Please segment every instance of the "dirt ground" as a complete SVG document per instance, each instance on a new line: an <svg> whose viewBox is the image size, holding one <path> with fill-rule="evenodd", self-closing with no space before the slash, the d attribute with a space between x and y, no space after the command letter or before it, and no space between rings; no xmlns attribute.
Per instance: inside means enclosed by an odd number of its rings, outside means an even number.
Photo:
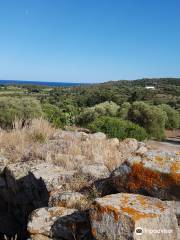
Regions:
<svg viewBox="0 0 180 240"><path fill-rule="evenodd" d="M161 142L150 140L151 141L147 141L147 146L153 149L163 151L179 152L180 152L180 141L179 144L175 143L163 142Z"/></svg>

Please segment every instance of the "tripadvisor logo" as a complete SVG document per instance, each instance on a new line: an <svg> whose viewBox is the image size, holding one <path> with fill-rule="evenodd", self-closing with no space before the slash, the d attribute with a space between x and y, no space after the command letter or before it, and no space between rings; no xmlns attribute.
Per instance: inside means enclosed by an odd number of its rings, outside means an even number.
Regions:
<svg viewBox="0 0 180 240"><path fill-rule="evenodd" d="M135 233L138 235L142 235L143 233L143 229L140 227L138 227L135 229Z"/></svg>

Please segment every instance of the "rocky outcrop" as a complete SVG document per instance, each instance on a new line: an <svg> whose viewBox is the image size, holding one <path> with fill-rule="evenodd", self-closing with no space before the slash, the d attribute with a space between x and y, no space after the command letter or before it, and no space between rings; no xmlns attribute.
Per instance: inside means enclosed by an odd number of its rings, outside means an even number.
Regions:
<svg viewBox="0 0 180 240"><path fill-rule="evenodd" d="M179 206L180 192L179 186L180 176L179 161L180 163L180 154L149 151L145 144L132 139L127 139L121 142L117 139L107 139L104 133L90 134L82 132L58 131L48 142L40 144L37 150L30 147L26 154L20 157L18 163L10 163L5 157L0 157L0 240L5 235L10 237L18 235L18 240L26 240L29 236L33 240L104 240L117 239L127 240L177 239L177 220L180 216ZM148 226L157 233L158 229L171 230L166 235L162 232L151 235ZM95 203L90 207L96 197ZM32 155L32 149L36 154ZM163 202L157 198L164 200Z"/></svg>
<svg viewBox="0 0 180 240"><path fill-rule="evenodd" d="M111 175L114 186L118 192L125 192L140 193L146 195L153 196L165 200L180 200L180 157L174 153L170 153L154 151L148 151L142 156L132 156L126 161L117 169Z"/></svg>
<svg viewBox="0 0 180 240"><path fill-rule="evenodd" d="M106 196L105 197L96 199L93 207L90 211L90 216L92 231L93 236L98 240L124 240L131 239L138 240L136 239L150 240L148 239L154 240L158 239L163 240L170 240L168 239L177 240L178 238L178 227L177 220L174 213L171 208L168 207L167 204L160 200L155 198L147 197L135 194L120 193ZM162 230L161 234L158 232Z"/></svg>
<svg viewBox="0 0 180 240"><path fill-rule="evenodd" d="M74 240L75 239L80 240L85 239L89 240L91 236L89 222L88 222L86 213L80 212L79 212L75 209L69 209L62 207L54 207L50 208L41 208L36 210L31 214L30 219L28 225L28 232L29 232L32 239L32 240L37 239L37 235L40 239L44 239L48 238L53 239Z"/></svg>
<svg viewBox="0 0 180 240"><path fill-rule="evenodd" d="M5 168L1 175L0 196L1 196L0 201L0 232L8 236L14 236L16 233L20 239L26 239L27 227L27 223L28 215L35 209L40 207L47 206L48 202L48 193L45 185L41 178L38 179L30 172L23 176L17 179L15 177L9 169Z"/></svg>
<svg viewBox="0 0 180 240"><path fill-rule="evenodd" d="M68 180L72 179L74 172L72 171L66 171L61 168L51 164L45 163L27 162L25 163L11 164L6 167L3 171L0 176L0 233L12 236L18 234L19 239L26 239L27 227L27 220L30 213L35 209L42 207L48 206L49 195L54 191L61 188L63 183L67 182Z"/></svg>

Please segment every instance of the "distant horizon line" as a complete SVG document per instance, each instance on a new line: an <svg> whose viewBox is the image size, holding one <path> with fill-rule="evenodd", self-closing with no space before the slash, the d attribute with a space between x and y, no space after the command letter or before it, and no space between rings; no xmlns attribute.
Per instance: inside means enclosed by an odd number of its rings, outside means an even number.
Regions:
<svg viewBox="0 0 180 240"><path fill-rule="evenodd" d="M65 84L93 84L104 83L114 81L112 82L119 81L129 81L144 80L161 79L180 79L180 77L142 77L144 78L128 79L119 79L113 80L97 81L88 82L84 81L77 82L73 81L59 81L43 80L30 80L24 79L26 80L12 79L0 79L0 82L21 82L34 83L32 82L37 83L50 83L59 84L57 83L62 84L60 83Z"/></svg>

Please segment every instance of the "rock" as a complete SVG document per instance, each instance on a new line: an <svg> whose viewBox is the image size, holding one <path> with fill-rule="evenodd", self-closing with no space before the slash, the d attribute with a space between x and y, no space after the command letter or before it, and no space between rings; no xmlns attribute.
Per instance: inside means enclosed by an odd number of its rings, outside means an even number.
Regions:
<svg viewBox="0 0 180 240"><path fill-rule="evenodd" d="M178 225L180 225L180 201L165 201L166 204L173 209L178 221Z"/></svg>
<svg viewBox="0 0 180 240"><path fill-rule="evenodd" d="M30 172L22 176L21 174L16 178L10 170L6 167L0 177L1 181L0 188L0 233L10 236L17 234L19 239L25 239L26 235L28 214L36 208L47 206L48 202L48 193L45 185L42 179L36 179L34 175Z"/></svg>
<svg viewBox="0 0 180 240"><path fill-rule="evenodd" d="M124 163L111 174L112 181L114 186L118 192L125 192L140 193L146 195L153 196L159 198L163 200L180 200L180 157L173 153L169 153L154 151L148 151L142 156L137 156L128 158Z"/></svg>
<svg viewBox="0 0 180 240"><path fill-rule="evenodd" d="M90 139L97 140L106 140L106 134L105 134L101 132L96 132L98 133L91 134L89 135Z"/></svg>
<svg viewBox="0 0 180 240"><path fill-rule="evenodd" d="M119 147L119 139L117 138L110 138L112 139L108 139L109 144L115 145L115 146Z"/></svg>
<svg viewBox="0 0 180 240"><path fill-rule="evenodd" d="M158 199L134 194L120 193L106 196L102 198L98 198L96 199L93 207L90 211L90 220L92 229L92 233L96 240L123 240L132 239L136 240L140 239L147 240L157 240L155 239L161 240L178 239L178 227L177 220L173 211L162 201ZM169 231L169 233L156 233L160 230ZM138 235L138 230L143 231L142 235ZM152 235L152 231L157 232Z"/></svg>
<svg viewBox="0 0 180 240"><path fill-rule="evenodd" d="M85 165L81 167L81 173L95 179L100 179L109 177L110 173L107 167L103 164L93 164L89 165Z"/></svg>
<svg viewBox="0 0 180 240"><path fill-rule="evenodd" d="M83 239L86 235L88 240L88 235L90 234L90 230L88 222L86 215L86 213L78 212L77 210L73 209L69 209L62 207L53 207L51 208L41 208L36 210L31 214L30 219L28 225L28 231L33 239L35 235L41 235L50 238L55 239L72 240L76 239L79 240Z"/></svg>
<svg viewBox="0 0 180 240"><path fill-rule="evenodd" d="M146 147L142 146L139 148L138 149L136 152L137 155L144 155L148 150Z"/></svg>
<svg viewBox="0 0 180 240"><path fill-rule="evenodd" d="M9 164L4 170L0 176L0 219L1 217L0 226L0 233L3 233L7 235L15 235L17 232L20 239L25 239L27 228L27 222L29 214L35 209L42 207L48 206L48 202L49 196L51 192L56 191L61 188L63 184L73 178L74 171L66 171L60 167L47 163L40 163L35 161L33 162L29 162L13 164Z"/></svg>
<svg viewBox="0 0 180 240"><path fill-rule="evenodd" d="M50 163L43 163L27 162L28 163L24 163L12 164L8 165L8 169L14 177L15 181L16 180L20 179L26 176L30 172L38 179L42 179L46 186L48 192L50 192L58 189L67 181L68 181L74 177L75 171L68 171L60 167Z"/></svg>
<svg viewBox="0 0 180 240"><path fill-rule="evenodd" d="M0 174L2 172L7 165L8 163L8 158L7 160L4 156L0 155Z"/></svg>
<svg viewBox="0 0 180 240"><path fill-rule="evenodd" d="M126 139L121 142L120 143L120 149L125 152L131 152L129 153L135 152L138 148L138 141L136 139L130 138L128 138Z"/></svg>
<svg viewBox="0 0 180 240"><path fill-rule="evenodd" d="M56 190L54 189L59 189L65 182L69 181L74 178L75 171L68 171L58 166L51 164L43 163L31 168L31 171L37 179L42 178L45 184L48 191L49 192Z"/></svg>
<svg viewBox="0 0 180 240"><path fill-rule="evenodd" d="M53 239L48 237L44 235L38 234L34 235L31 237L32 238L28 240L55 240L57 239Z"/></svg>
<svg viewBox="0 0 180 240"><path fill-rule="evenodd" d="M138 142L138 148L145 147L146 147L146 143L142 142Z"/></svg>
<svg viewBox="0 0 180 240"><path fill-rule="evenodd" d="M82 194L78 192L57 192L50 196L49 202L49 206L52 207L56 206L60 207L75 208L79 205L81 204L81 202L85 201L85 196Z"/></svg>

